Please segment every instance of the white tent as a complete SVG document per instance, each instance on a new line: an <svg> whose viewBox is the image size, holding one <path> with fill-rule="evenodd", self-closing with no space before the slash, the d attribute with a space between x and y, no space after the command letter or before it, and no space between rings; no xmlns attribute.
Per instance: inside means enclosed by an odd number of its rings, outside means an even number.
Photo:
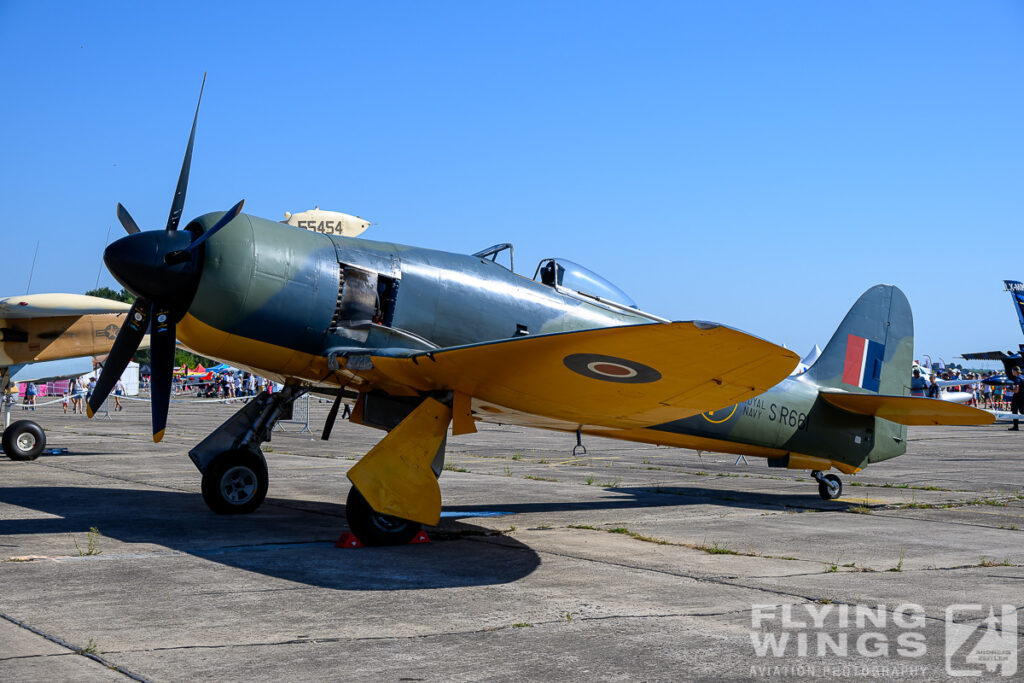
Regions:
<svg viewBox="0 0 1024 683"><path fill-rule="evenodd" d="M120 378L125 387L126 395L131 396L137 396L139 392L140 381L139 364L131 360L127 365ZM89 378L94 378L98 379L101 373L101 369L97 369L82 376L83 385L88 383Z"/></svg>
<svg viewBox="0 0 1024 683"><path fill-rule="evenodd" d="M802 364L808 367L814 364L814 363L821 354L822 350L816 343L813 348L801 359L801 364Z"/></svg>
<svg viewBox="0 0 1024 683"><path fill-rule="evenodd" d="M816 361L820 355L822 350L816 343L813 348L801 359L792 373L791 376L801 374L806 371Z"/></svg>

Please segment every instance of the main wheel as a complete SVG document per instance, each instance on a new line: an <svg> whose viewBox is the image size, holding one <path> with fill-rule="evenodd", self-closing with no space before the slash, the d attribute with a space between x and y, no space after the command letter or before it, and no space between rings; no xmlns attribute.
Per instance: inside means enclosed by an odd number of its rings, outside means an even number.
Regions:
<svg viewBox="0 0 1024 683"><path fill-rule="evenodd" d="M43 429L35 422L28 420L20 420L13 423L3 431L2 444L4 452L11 460L24 461L34 460L41 454L46 444L46 438Z"/></svg>
<svg viewBox="0 0 1024 683"><path fill-rule="evenodd" d="M819 495L824 500L832 500L840 497L842 493L842 484L841 480L838 476L831 474L824 475L819 482Z"/></svg>
<svg viewBox="0 0 1024 683"><path fill-rule="evenodd" d="M261 505L267 494L269 479L266 463L261 452L247 450L227 451L216 457L207 467L202 478L202 493L204 501L213 512L220 514L245 514L253 512Z"/></svg>
<svg viewBox="0 0 1024 683"><path fill-rule="evenodd" d="M378 513L369 504L354 486L350 490L346 503L346 517L351 530L366 546L403 545L409 543L418 533L422 527L419 523Z"/></svg>

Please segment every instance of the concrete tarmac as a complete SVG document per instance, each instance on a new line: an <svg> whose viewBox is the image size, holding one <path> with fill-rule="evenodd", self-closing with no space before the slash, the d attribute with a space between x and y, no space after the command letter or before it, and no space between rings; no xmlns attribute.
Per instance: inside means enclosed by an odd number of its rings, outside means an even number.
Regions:
<svg viewBox="0 0 1024 683"><path fill-rule="evenodd" d="M908 454L844 479L843 499L823 502L807 473L768 469L764 461L585 437L586 454L572 455L574 436L481 423L478 434L451 438L442 488L445 516L430 543L389 548L336 549L332 543L345 529L346 471L383 433L339 421L330 443L318 439L329 404L313 398L309 433L285 423L265 447L271 478L268 499L252 516L217 516L206 510L188 450L237 409L220 403L173 403L165 441L150 442L148 404L131 402L105 420L61 413L59 404L11 415L36 419L47 431L49 445L70 450L29 462L0 461L0 680L307 680L439 681L444 680L943 679L980 670L985 681L1010 673L1007 651L1019 643L1024 592L1024 436L1001 427L911 428Z"/></svg>

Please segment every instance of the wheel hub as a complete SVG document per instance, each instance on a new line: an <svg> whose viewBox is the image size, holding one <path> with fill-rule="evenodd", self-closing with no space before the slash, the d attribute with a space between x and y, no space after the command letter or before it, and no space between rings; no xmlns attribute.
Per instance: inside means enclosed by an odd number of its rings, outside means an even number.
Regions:
<svg viewBox="0 0 1024 683"><path fill-rule="evenodd" d="M37 441L34 435L26 432L19 435L16 439L16 446L22 451L27 452L32 450L36 446Z"/></svg>
<svg viewBox="0 0 1024 683"><path fill-rule="evenodd" d="M394 533L403 529L409 522L403 519L377 513L374 511L371 517L373 525L385 533Z"/></svg>
<svg viewBox="0 0 1024 683"><path fill-rule="evenodd" d="M220 490L224 500L236 505L241 505L251 500L256 493L258 486L257 476L250 468L238 465L228 469L221 478Z"/></svg>

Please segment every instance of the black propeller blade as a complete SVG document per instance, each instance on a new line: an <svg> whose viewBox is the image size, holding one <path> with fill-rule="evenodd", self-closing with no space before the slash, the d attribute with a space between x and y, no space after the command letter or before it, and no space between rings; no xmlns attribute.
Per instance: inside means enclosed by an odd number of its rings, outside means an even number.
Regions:
<svg viewBox="0 0 1024 683"><path fill-rule="evenodd" d="M145 299L140 298L135 301L118 333L99 378L87 405L87 413L90 418L102 405L124 370L145 334L150 321L151 303Z"/></svg>
<svg viewBox="0 0 1024 683"><path fill-rule="evenodd" d="M245 200L242 199L222 216L213 226L192 242L186 251L192 252L193 251L236 217L238 216L242 209Z"/></svg>
<svg viewBox="0 0 1024 683"><path fill-rule="evenodd" d="M165 262L169 264L182 263L190 259L192 252L232 220L239 215L244 204L244 198L226 212L211 228L207 230L200 236L192 241L188 247L182 250L170 252L165 258Z"/></svg>
<svg viewBox="0 0 1024 683"><path fill-rule="evenodd" d="M120 203L117 204L117 216L120 222L128 234L135 234L141 231L140 229L125 207Z"/></svg>
<svg viewBox="0 0 1024 683"><path fill-rule="evenodd" d="M206 77L205 72L191 131L179 177L168 218L166 229L173 232L177 229L184 206L187 189L198 114Z"/></svg>
<svg viewBox="0 0 1024 683"><path fill-rule="evenodd" d="M169 309L154 305L153 321L151 337L151 403L153 440L158 443L162 440L166 426L172 383L175 349L175 322Z"/></svg>

